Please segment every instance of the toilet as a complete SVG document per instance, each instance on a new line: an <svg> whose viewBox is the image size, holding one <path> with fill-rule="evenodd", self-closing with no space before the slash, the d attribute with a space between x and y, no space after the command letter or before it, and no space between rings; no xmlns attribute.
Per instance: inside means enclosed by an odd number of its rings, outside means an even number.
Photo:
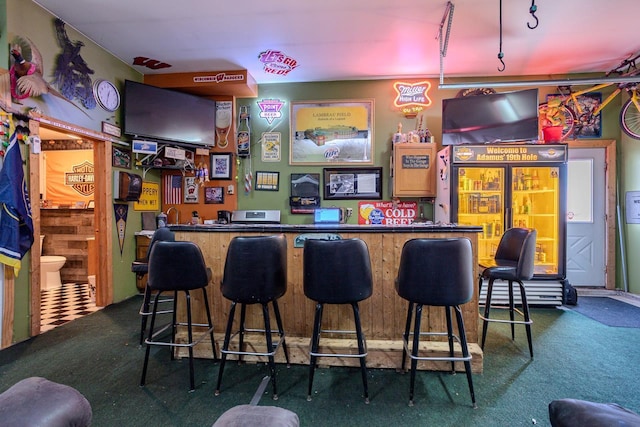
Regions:
<svg viewBox="0 0 640 427"><path fill-rule="evenodd" d="M49 290L58 288L62 286L60 274L60 270L66 262L66 257L62 256L42 256L42 249L45 236L41 234L40 239L41 250L40 265L41 276L40 280L41 290Z"/></svg>

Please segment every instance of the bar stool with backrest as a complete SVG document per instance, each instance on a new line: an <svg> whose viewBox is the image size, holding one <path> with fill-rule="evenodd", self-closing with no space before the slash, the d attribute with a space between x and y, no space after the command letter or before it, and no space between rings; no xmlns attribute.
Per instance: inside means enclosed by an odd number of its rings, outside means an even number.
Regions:
<svg viewBox="0 0 640 427"><path fill-rule="evenodd" d="M156 230L153 235L147 250L146 256L144 259L133 261L131 268L132 272L136 273L137 277L140 279L148 273L148 264L149 256L153 247L157 241L175 241L175 235L168 227L163 227ZM145 288L143 296L143 301L140 308L139 313L141 316L140 345L143 344L148 318L152 313L150 306L152 302L151 288L145 284ZM173 303L173 298L163 298L158 301L164 303ZM165 309L157 312L157 314L167 314L172 313L172 309Z"/></svg>
<svg viewBox="0 0 640 427"><path fill-rule="evenodd" d="M287 244L284 235L275 235L271 236L237 236L231 240L227 253L221 287L221 292L231 303L224 340L215 396L220 394L221 383L226 360L229 354L237 355L240 362L244 355L267 357L273 390L273 399L277 400L276 368L274 356L280 346L282 346L287 364L289 366L289 357L285 339L285 335L277 300L285 294L287 289ZM245 322L247 305L260 304L262 308L263 328L247 328ZM245 338L248 333L263 333L266 341L266 352L245 350ZM233 323L237 304L241 306L239 329L232 334ZM277 331L271 328L269 304L271 304L277 325ZM231 342L238 336L237 350L230 347ZM272 335L278 334L278 340L274 343Z"/></svg>
<svg viewBox="0 0 640 427"><path fill-rule="evenodd" d="M451 372L455 374L455 361L463 362L474 409L476 404L470 361L472 357L468 349L465 329L460 306L472 300L474 287L472 245L468 238L428 239L419 238L409 240L403 245L396 283L396 288L398 295L408 301L408 307L405 331L403 337L402 367L404 371L407 353L411 360L409 405L413 406L416 371L418 361L451 361ZM447 331L421 332L422 309L424 305L444 307ZM428 347L420 349L420 336L438 336L447 337L449 348L449 356L425 356ZM454 334L451 316L451 308L456 314L458 335ZM411 332L411 324L414 308L415 312L414 328ZM457 355L453 342L459 343L460 349ZM412 344L408 339L412 334Z"/></svg>
<svg viewBox="0 0 640 427"><path fill-rule="evenodd" d="M483 279L488 279L488 284L484 309L484 314L479 316L483 321L483 326L481 346L484 350L485 341L489 322L507 323L511 325L512 341L515 337L514 325L519 324L525 325L529 348L531 357L533 357L533 351L531 331L531 321L526 295L526 291L523 281L531 279L534 273L534 269L537 231L533 229L521 228L511 228L506 230L500 241L494 258L496 265L484 269L480 275L479 282L479 290L481 290ZM508 307L500 306L495 306L492 308L505 308L509 310L509 320L490 318L491 302L494 282L499 279L508 281L508 291L509 303ZM513 282L518 283L520 292L522 311L516 307L513 289ZM523 320L516 320L515 314L522 316Z"/></svg>
<svg viewBox="0 0 640 427"><path fill-rule="evenodd" d="M193 347L203 340L206 336L210 336L214 361L218 360L216 353L213 326L209 305L206 288L211 278L211 270L207 268L200 248L194 242L182 241L157 241L154 246L149 257L148 285L155 294L148 335L142 375L140 385L145 386L146 376L151 346L170 346L171 359L174 360L174 349L185 347L189 349L190 390L195 390L193 359ZM173 292L173 318L170 326L171 331L167 342L155 329L156 317L158 313L158 302L164 292ZM207 324L194 323L192 319L191 294L192 290L201 290L207 319ZM177 321L176 311L179 292L183 292L185 296L187 323ZM187 326L187 343L176 342L176 334L178 326ZM193 326L207 328L194 342L193 331Z"/></svg>
<svg viewBox="0 0 640 427"><path fill-rule="evenodd" d="M307 239L304 244L303 260L304 272L304 292L306 297L316 302L313 333L310 343L310 370L307 400L311 400L313 379L318 357L344 357L359 358L364 392L365 402L369 404L366 361L367 354L365 337L362 330L358 303L372 296L372 276L369 252L366 243L360 239L335 240ZM335 330L322 330L323 309L325 304L349 304L352 308L354 317L355 331ZM355 333L359 352L350 354L320 353L318 349L322 332L340 335Z"/></svg>

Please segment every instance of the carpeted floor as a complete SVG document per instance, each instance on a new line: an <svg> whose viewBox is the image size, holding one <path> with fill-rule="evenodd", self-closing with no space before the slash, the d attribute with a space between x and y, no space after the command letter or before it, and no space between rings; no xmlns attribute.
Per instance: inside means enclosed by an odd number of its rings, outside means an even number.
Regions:
<svg viewBox="0 0 640 427"><path fill-rule="evenodd" d="M473 377L479 409L472 409L465 375L420 371L417 376L415 406L408 407L409 376L390 369L368 369L371 404L363 403L361 379L357 368L320 368L315 375L313 399L307 402L308 367L304 365L278 366L279 401L272 401L269 386L259 405L276 405L297 412L303 426L392 426L399 425L432 426L549 426L548 405L551 400L568 397L599 402L615 402L636 412L640 411L640 393L636 392L640 375L639 328L610 327L574 311L551 308L532 308L535 359L529 357L524 328L516 328L515 342L511 339L508 325L494 324L489 329L484 357L484 372ZM208 359L197 359L195 366L196 391L188 392L188 364L186 359L171 361L167 348L153 348L146 387L139 387L144 351L138 344L140 297L137 296L65 324L43 334L0 351L0 393L25 377L40 376L74 387L86 396L93 409L93 426L210 426L226 410L236 405L248 403L268 370L264 364L226 364L221 396L213 396L219 365Z"/></svg>
<svg viewBox="0 0 640 427"><path fill-rule="evenodd" d="M640 328L640 307L623 302L613 298L605 297L581 296L578 300L578 304L570 309L589 317L605 325L615 327Z"/></svg>

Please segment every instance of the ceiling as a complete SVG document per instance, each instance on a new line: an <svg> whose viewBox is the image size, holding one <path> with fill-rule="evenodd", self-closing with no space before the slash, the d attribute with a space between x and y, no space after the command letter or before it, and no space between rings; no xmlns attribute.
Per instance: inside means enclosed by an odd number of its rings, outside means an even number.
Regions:
<svg viewBox="0 0 640 427"><path fill-rule="evenodd" d="M321 1L289 0L266 1L262 0L225 1L197 0L33 0L43 7L143 74L236 70L245 68L259 84L278 82L297 82L393 78L438 77L441 73L438 36L448 4L443 0L325 0ZM604 72L616 67L621 61L640 52L640 43L636 30L640 7L639 0L535 0L539 25L534 29L527 28L536 21L529 13L530 0L453 0L454 7L446 56L442 61L445 84L461 77L516 76L540 76L571 73ZM286 74L268 74L258 56L268 50L280 51L298 65ZM132 64L136 57L149 58L172 66L156 69ZM506 69L499 73L500 31L500 5L502 1L502 49ZM282 62L277 69L287 71L291 68Z"/></svg>

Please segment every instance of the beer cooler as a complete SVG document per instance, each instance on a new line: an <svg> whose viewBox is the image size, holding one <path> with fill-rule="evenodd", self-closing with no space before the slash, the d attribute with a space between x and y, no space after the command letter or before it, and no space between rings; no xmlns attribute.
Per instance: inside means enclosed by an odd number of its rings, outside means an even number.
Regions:
<svg viewBox="0 0 640 427"><path fill-rule="evenodd" d="M503 144L451 145L438 152L437 159L439 173L435 213L435 222L482 226L482 231L478 237L478 255L480 265L491 265L499 242L504 230L513 227L534 228L537 232L534 278L525 283L529 305L561 305L566 272L566 166L568 154L566 145ZM493 301L507 298L506 283L495 282Z"/></svg>

